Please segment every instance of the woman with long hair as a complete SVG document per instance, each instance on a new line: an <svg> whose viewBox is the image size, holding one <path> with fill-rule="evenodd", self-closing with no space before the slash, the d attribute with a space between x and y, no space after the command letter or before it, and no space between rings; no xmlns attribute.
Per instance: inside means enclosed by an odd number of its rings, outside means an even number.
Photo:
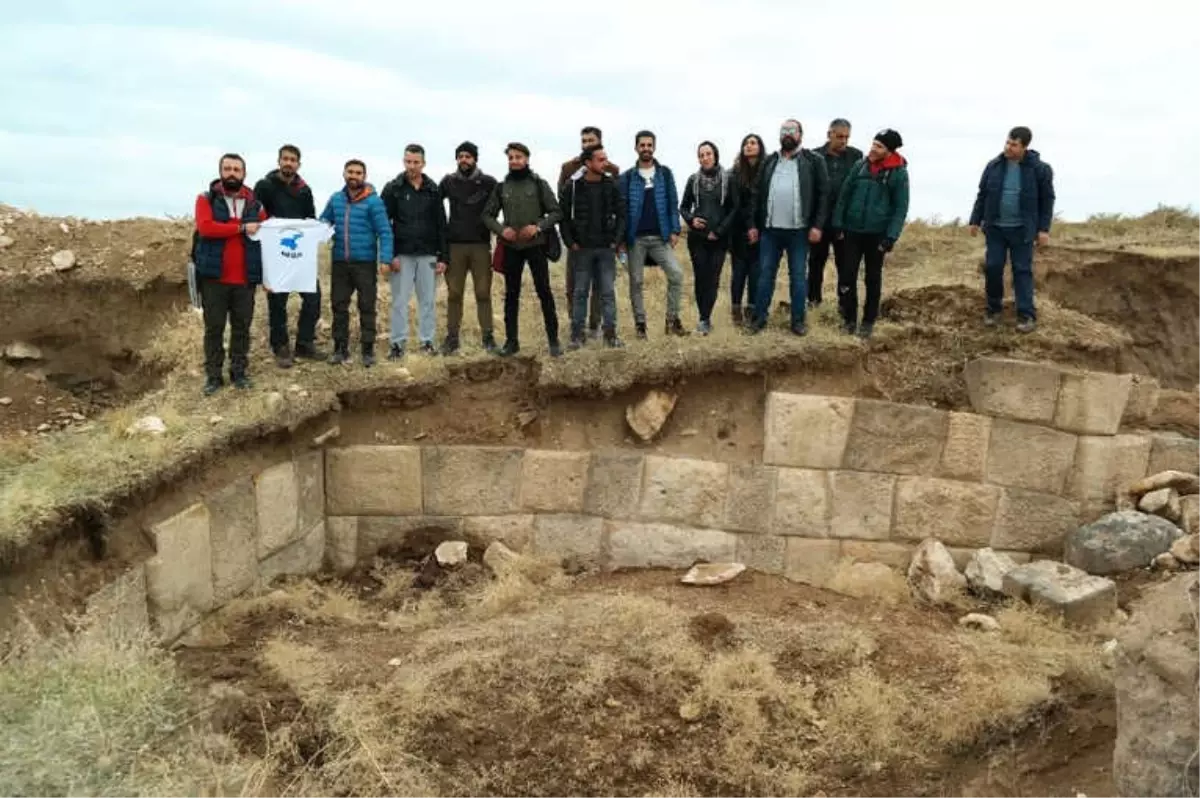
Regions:
<svg viewBox="0 0 1200 798"><path fill-rule="evenodd" d="M730 247L732 264L731 301L733 320L736 325L748 324L751 320L753 304L757 289L759 270L759 243L749 241L748 231L755 228L754 216L762 165L766 154L763 140L758 134L750 133L744 137L733 167L730 181L735 203L735 217L730 229ZM743 295L748 301L743 306Z"/></svg>
<svg viewBox="0 0 1200 798"><path fill-rule="evenodd" d="M718 147L709 140L699 144L696 152L700 169L689 177L680 204L680 214L688 228L687 243L693 266L695 294L699 318L696 334L705 335L711 333L711 316L719 291L719 281L728 245L728 231L735 218L734 199L727 172L720 164Z"/></svg>

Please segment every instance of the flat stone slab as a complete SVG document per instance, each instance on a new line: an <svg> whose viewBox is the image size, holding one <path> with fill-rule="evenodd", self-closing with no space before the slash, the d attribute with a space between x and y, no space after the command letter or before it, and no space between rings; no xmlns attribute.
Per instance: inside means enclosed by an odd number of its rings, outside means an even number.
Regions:
<svg viewBox="0 0 1200 798"><path fill-rule="evenodd" d="M692 567L680 580L682 584L701 585L713 585L720 584L730 581L746 570L746 566L738 561L730 563L714 563L698 564Z"/></svg>
<svg viewBox="0 0 1200 798"><path fill-rule="evenodd" d="M1132 381L1132 375L1084 371L1080 372L1068 371L1062 374L1054 422L1055 426L1061 429L1083 434L1114 435L1118 430L1129 399Z"/></svg>
<svg viewBox="0 0 1200 798"><path fill-rule="evenodd" d="M1049 423L1055 418L1061 375L1060 369L1040 363L1002 358L981 357L968 362L963 373L971 406L977 413L1020 421Z"/></svg>
<svg viewBox="0 0 1200 798"><path fill-rule="evenodd" d="M1061 615L1065 622L1072 625L1087 625L1110 618L1117 608L1116 583L1104 577L1094 576L1070 565L1048 560L1040 560L1010 569L1003 577L1002 589L1004 594Z"/></svg>
<svg viewBox="0 0 1200 798"><path fill-rule="evenodd" d="M766 406L763 462L768 465L778 465L804 468L833 469L841 467L849 435L855 400L847 398L773 392L768 394Z"/></svg>

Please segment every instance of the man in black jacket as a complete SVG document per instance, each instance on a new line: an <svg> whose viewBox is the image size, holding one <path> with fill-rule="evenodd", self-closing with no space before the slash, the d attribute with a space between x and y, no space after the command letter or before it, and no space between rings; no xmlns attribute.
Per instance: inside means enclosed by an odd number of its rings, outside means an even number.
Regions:
<svg viewBox="0 0 1200 798"><path fill-rule="evenodd" d="M445 274L447 254L447 224L442 195L436 183L424 173L425 151L420 144L410 144L404 150L404 172L385 186L381 194L393 232L395 245L389 278L392 294L389 360L404 358L409 331L409 303L415 285L418 305L418 333L422 354L434 355L436 275Z"/></svg>
<svg viewBox="0 0 1200 798"><path fill-rule="evenodd" d="M838 117L832 121L827 132L827 142L813 151L824 158L829 178L830 216L845 178L853 166L864 157L862 151L848 145L851 129L850 121ZM811 244L809 251L807 281L807 295L809 306L819 306L822 301L823 278L831 245L834 253L835 274L839 273L844 256L845 240L839 236L840 231L832 229L831 218L825 220L820 226L822 233L820 241Z"/></svg>
<svg viewBox="0 0 1200 798"><path fill-rule="evenodd" d="M623 198L615 180L607 170L607 158L602 146L597 145L583 149L580 158L584 170L572 174L559 189L559 204L564 215L560 225L563 241L571 253L569 260L573 273L573 290L571 310L571 349L579 349L586 339L585 327L589 308L589 289L598 284L602 308L603 338L606 346L615 348L623 345L616 333L616 302L615 297L616 247L624 238L626 220Z"/></svg>
<svg viewBox="0 0 1200 798"><path fill-rule="evenodd" d="M495 178L483 173L477 166L478 148L474 143L465 140L456 150L457 171L443 177L438 189L449 204L448 236L449 252L448 268L445 275L448 288L446 334L442 349L444 355L454 354L460 347L460 331L467 275L471 275L483 347L490 353L497 349L493 331L491 248L491 233L482 220L482 211L497 182Z"/></svg>
<svg viewBox="0 0 1200 798"><path fill-rule="evenodd" d="M270 172L255 185L254 194L269 217L292 219L316 219L316 214L312 190L298 173L301 157L299 147L286 143L278 151L278 168ZM289 343L287 316L287 304L290 293L276 292L268 295L269 342L279 368L290 368L294 362ZM315 347L315 332L320 313L321 294L318 286L317 292L300 292L301 304L297 329L294 357L316 360L324 357Z"/></svg>

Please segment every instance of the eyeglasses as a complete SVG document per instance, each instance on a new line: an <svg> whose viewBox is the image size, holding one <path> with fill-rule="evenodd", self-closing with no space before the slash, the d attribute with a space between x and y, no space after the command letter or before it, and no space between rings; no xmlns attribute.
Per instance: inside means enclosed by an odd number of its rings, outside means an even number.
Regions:
<svg viewBox="0 0 1200 798"><path fill-rule="evenodd" d="M780 131L782 133L794 133L799 132L799 127L795 125L784 125L786 126L781 126Z"/></svg>

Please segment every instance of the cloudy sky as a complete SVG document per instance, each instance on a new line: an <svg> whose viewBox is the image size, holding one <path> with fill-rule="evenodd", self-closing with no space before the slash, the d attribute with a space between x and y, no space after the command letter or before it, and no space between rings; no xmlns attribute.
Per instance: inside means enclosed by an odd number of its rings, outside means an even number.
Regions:
<svg viewBox="0 0 1200 798"><path fill-rule="evenodd" d="M805 124L805 146L819 146L830 118L843 115L854 123L852 142L865 150L874 131L888 125L902 131L914 189L910 216L952 218L969 213L981 166L998 152L1011 125L1026 124L1034 130L1034 145L1055 168L1060 214L1072 220L1097 212L1143 213L1161 203L1200 206L1200 112L1194 91L1200 26L1198 4L1157 0L1115 4L1050 0L1034 3L755 0L670 2L610 0L600 3L342 0L208 0L200 4L142 0L5 2L0 70L0 201L45 213L100 217L187 215L226 149L244 153L252 180L273 167L278 144L294 141L304 152L302 171L322 200L341 185L341 165L347 157L362 157L378 186L401 169L404 144L424 143L435 178L452 168L454 145L467 138L479 143L484 170L503 172L503 143L514 138L530 144L534 168L551 175L576 150L581 125L602 126L610 158L625 167L633 160L633 134L643 126L659 133L659 158L682 175L695 168L695 143L711 137L731 163L742 134L757 131L773 146L781 118L795 116Z"/></svg>

